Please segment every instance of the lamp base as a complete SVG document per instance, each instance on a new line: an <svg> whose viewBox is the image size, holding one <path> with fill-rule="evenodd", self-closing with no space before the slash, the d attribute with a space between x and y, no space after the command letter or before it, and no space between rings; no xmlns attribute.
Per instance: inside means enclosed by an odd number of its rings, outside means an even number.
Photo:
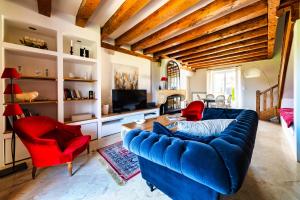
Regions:
<svg viewBox="0 0 300 200"><path fill-rule="evenodd" d="M1 170L0 171L0 177L2 177L10 175L16 172L22 171L27 169L28 168L26 163L24 162L25 163L21 163L14 166L16 167L11 167Z"/></svg>

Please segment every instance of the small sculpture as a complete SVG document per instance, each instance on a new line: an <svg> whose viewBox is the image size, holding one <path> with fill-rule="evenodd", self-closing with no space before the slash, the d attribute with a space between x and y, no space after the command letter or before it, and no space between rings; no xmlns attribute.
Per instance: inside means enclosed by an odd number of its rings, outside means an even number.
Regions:
<svg viewBox="0 0 300 200"><path fill-rule="evenodd" d="M38 97L39 93L36 91L32 91L34 92L25 92L21 94L16 94L16 99L20 100L18 101L24 101L22 102L27 101L32 102L32 100L36 99Z"/></svg>

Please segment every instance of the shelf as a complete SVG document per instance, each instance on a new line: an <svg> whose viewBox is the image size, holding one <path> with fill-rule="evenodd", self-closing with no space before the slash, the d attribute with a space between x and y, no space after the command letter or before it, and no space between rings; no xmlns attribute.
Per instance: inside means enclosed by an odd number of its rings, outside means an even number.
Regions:
<svg viewBox="0 0 300 200"><path fill-rule="evenodd" d="M57 52L49 50L35 48L22 45L5 42L3 42L3 45L4 49L18 54L21 55L30 56L34 56L44 58L50 58L52 59L57 57Z"/></svg>
<svg viewBox="0 0 300 200"><path fill-rule="evenodd" d="M95 101L98 99L73 99L71 100L64 100L64 102L86 102L91 101Z"/></svg>
<svg viewBox="0 0 300 200"><path fill-rule="evenodd" d="M98 61L95 59L91 58L87 58L74 55L72 55L64 53L63 55L64 61L74 62L78 63L87 64L94 64Z"/></svg>
<svg viewBox="0 0 300 200"><path fill-rule="evenodd" d="M94 115L91 119L81 120L76 121L72 121L71 118L65 118L64 121L65 124L73 123L80 122L84 122L92 120L96 120L97 119Z"/></svg>
<svg viewBox="0 0 300 200"><path fill-rule="evenodd" d="M57 102L57 100L35 100L31 102L20 102L16 101L15 103L17 103L21 105L25 105L40 104L56 104ZM9 104L11 102L7 102L3 105Z"/></svg>
<svg viewBox="0 0 300 200"><path fill-rule="evenodd" d="M70 81L83 82L95 82L98 80L90 80L79 78L64 78L64 81L68 81L72 82Z"/></svg>
<svg viewBox="0 0 300 200"><path fill-rule="evenodd" d="M58 80L54 77L46 77L32 76L23 76L19 79L24 80L42 80L51 81L55 81Z"/></svg>

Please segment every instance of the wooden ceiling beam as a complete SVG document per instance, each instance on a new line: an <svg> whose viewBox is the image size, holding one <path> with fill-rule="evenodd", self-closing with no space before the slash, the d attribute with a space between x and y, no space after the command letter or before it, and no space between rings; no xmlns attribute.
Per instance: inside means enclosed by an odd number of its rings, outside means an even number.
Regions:
<svg viewBox="0 0 300 200"><path fill-rule="evenodd" d="M278 20L278 18L276 15L278 5L279 7L280 1L281 0L268 0L268 58L272 58L274 53L275 43Z"/></svg>
<svg viewBox="0 0 300 200"><path fill-rule="evenodd" d="M116 30L126 21L130 18L135 15L151 1L149 0L142 0L144 1L136 0L125 0L125 1L110 18L104 25L101 30L101 39L107 39L109 36L111 34Z"/></svg>
<svg viewBox="0 0 300 200"><path fill-rule="evenodd" d="M265 52L254 53L250 55L245 55L229 58L227 58L216 60L209 62L204 62L206 63L200 62L192 64L187 65L190 67L192 67L202 65L209 65L218 63L229 62L241 59L246 59L259 56L267 56L267 51L263 51Z"/></svg>
<svg viewBox="0 0 300 200"><path fill-rule="evenodd" d="M248 46L235 49L222 52L213 54L211 55L206 56L204 55L194 58L182 60L181 61L185 63L187 62L188 63L195 61L195 60L200 61L204 61L212 59L217 58L224 56L235 55L233 54L249 52L255 50L259 50L267 48L267 43L260 43L262 44Z"/></svg>
<svg viewBox="0 0 300 200"><path fill-rule="evenodd" d="M264 27L259 29L234 36L221 40L203 45L197 47L182 51L173 54L167 55L170 57L171 57L175 58L197 53L206 51L212 49L228 45L239 42L267 35L267 27Z"/></svg>
<svg viewBox="0 0 300 200"><path fill-rule="evenodd" d="M201 1L199 0L184 0L186 1L178 0L169 0L168 2L164 4L164 5L137 24L126 32L120 36L115 40L115 44L118 46L129 44L129 42L155 28L162 24L170 19L195 5Z"/></svg>
<svg viewBox="0 0 300 200"><path fill-rule="evenodd" d="M227 12L247 3L250 0L243 0L239 1L233 0L216 0L206 6L201 8L182 18L176 21L154 33L139 41L132 45L132 50L141 50L151 46L155 45L182 30L195 26L197 23L211 19L216 16L220 15L225 12Z"/></svg>
<svg viewBox="0 0 300 200"><path fill-rule="evenodd" d="M52 4L52 0L37 0L38 7L38 11L39 13L48 17L52 16L51 15Z"/></svg>
<svg viewBox="0 0 300 200"><path fill-rule="evenodd" d="M267 14L267 5L265 1L260 1L255 3L224 16L219 18L218 19L193 29L171 38L165 41L151 47L144 49L144 53L147 54L154 53L162 50L188 41L217 31L251 19L258 17L262 15Z"/></svg>
<svg viewBox="0 0 300 200"><path fill-rule="evenodd" d="M150 56L149 56L139 53L123 48L119 47L117 47L108 43L102 42L101 43L101 47L115 51L116 51L130 55L142 58L147 59L153 62L156 62L159 61L154 58Z"/></svg>
<svg viewBox="0 0 300 200"><path fill-rule="evenodd" d="M191 54L189 55L176 58L176 60L180 60L191 59L196 58L200 56L207 56L215 54L224 52L225 51L232 51L239 48L246 47L254 45L257 45L268 42L267 41L267 34L264 36L263 36L256 38L251 39L244 41L239 42L228 45L223 46L213 49L206 51L205 51L198 53Z"/></svg>
<svg viewBox="0 0 300 200"><path fill-rule="evenodd" d="M195 64L200 64L198 63L204 64L208 63L221 61L226 60L232 60L236 58L246 58L259 55L266 55L267 53L267 48L262 48L260 49L254 50L246 52L233 54L231 55L222 56L215 58L207 60L200 60L196 59L192 61L188 62L189 67L190 66L193 66Z"/></svg>
<svg viewBox="0 0 300 200"><path fill-rule="evenodd" d="M213 42L233 36L240 34L257 29L262 27L267 26L267 15L264 15L259 17L227 28L208 35L203 36L195 39L176 46L160 51L156 53L155 54L156 57L173 53L188 49L202 45Z"/></svg>
<svg viewBox="0 0 300 200"><path fill-rule="evenodd" d="M85 27L89 19L92 15L96 9L99 5L100 4L100 0L82 0L81 4L78 10L76 17L76 25L81 27Z"/></svg>
<svg viewBox="0 0 300 200"><path fill-rule="evenodd" d="M197 70L198 69L202 69L216 67L224 66L229 65L233 65L242 63L258 61L258 60L262 60L267 59L267 58L266 54L265 56L259 56L250 58L242 59L237 59L229 62L227 61L223 62L213 63L209 65L201 65L193 66L193 69Z"/></svg>

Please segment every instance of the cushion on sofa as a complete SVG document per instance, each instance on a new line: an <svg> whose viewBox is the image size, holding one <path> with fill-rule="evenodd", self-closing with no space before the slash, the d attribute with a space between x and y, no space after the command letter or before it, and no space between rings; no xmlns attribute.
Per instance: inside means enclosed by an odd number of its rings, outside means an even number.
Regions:
<svg viewBox="0 0 300 200"><path fill-rule="evenodd" d="M228 126L228 125L234 121L236 120L232 119L217 119L215 120L206 120L194 122L192 121L178 121L177 124L177 130L194 136L200 136L198 135L205 136L219 136Z"/></svg>
<svg viewBox="0 0 300 200"><path fill-rule="evenodd" d="M184 132L180 131L177 131L173 132L169 129L164 126L158 122L153 122L153 132L154 132L161 135L165 135L171 137L175 137L179 138L183 140L192 140L204 143L208 143L212 140L215 139L215 136L203 136L195 134L188 134Z"/></svg>

